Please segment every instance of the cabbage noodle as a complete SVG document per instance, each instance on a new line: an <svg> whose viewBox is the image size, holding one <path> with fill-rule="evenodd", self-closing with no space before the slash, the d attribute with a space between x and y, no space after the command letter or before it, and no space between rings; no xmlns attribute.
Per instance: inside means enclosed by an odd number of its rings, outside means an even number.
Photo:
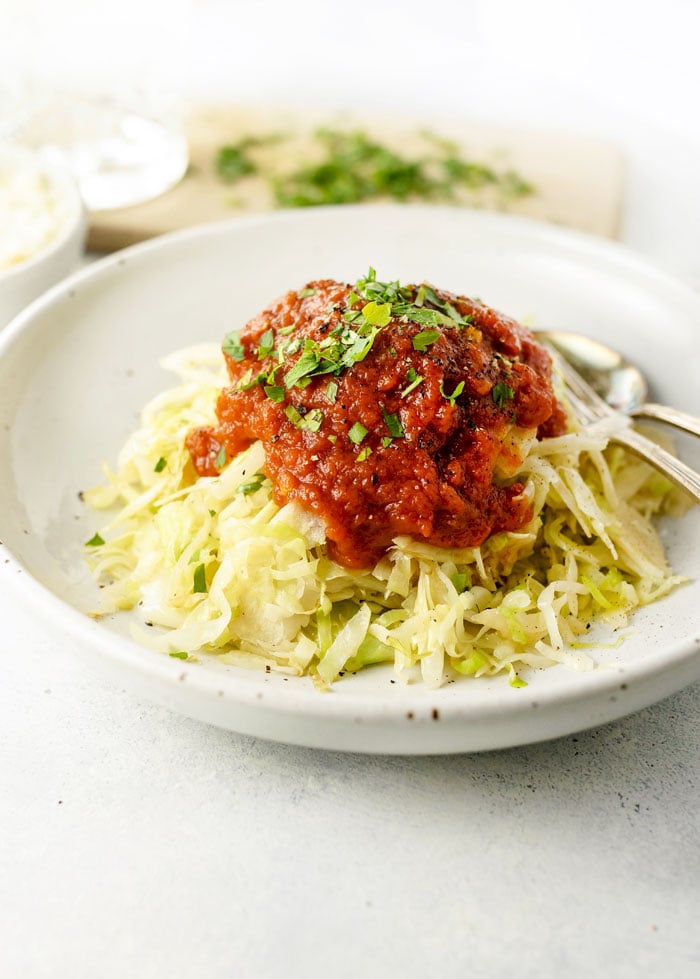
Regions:
<svg viewBox="0 0 700 979"><path fill-rule="evenodd" d="M519 670L562 664L584 671L596 665L583 638L594 619L618 629L626 625L631 611L666 594L683 579L671 574L651 518L670 508L675 492L665 478L617 447L606 447L605 435L578 431L532 444L518 474L532 495L535 517L516 533L498 533L476 548L442 549L402 536L372 570L357 573L335 564L326 554L323 522L294 503L277 506L265 476L263 446L258 442L229 462L218 477L197 477L183 441L190 428L213 423L216 396L226 382L218 346L191 347L166 359L162 365L178 374L182 383L154 399L144 410L140 426L120 452L116 473L105 469L106 484L84 493L91 506L114 511L111 520L101 529L97 545L88 548L92 570L104 584L100 614L137 607L144 624L133 627L135 638L151 648L182 657L203 653L218 655L225 663L312 676L320 687L373 663L390 662L404 679L419 673L431 688L457 673L476 677L505 673L517 686Z"/></svg>

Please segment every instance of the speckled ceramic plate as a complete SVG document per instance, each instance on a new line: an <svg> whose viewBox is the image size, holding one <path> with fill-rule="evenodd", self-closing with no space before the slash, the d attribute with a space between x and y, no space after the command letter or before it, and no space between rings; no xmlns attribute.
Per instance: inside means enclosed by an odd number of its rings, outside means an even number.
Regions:
<svg viewBox="0 0 700 979"><path fill-rule="evenodd" d="M182 663L138 646L129 638L127 613L97 622L85 614L95 603L96 587L82 561L82 546L100 520L80 503L77 491L99 481L101 460L113 458L147 399L171 382L157 362L163 354L197 341L217 341L281 293L313 278L329 276L352 281L372 264L382 277L430 281L452 290L475 295L513 315L600 338L636 359L649 375L656 398L700 414L700 297L617 245L527 221L457 209L389 206L300 211L207 226L154 240L96 263L56 288L17 319L0 338L0 528L4 555L29 573L15 576L34 613L50 620L64 648L81 652L85 670L103 670L137 692L204 721L253 735L312 746L368 752L427 753L483 750L542 740L614 719L664 697L700 676L700 567L698 507L662 528L672 565L692 580L659 603L638 612L621 648L601 652L602 668L581 674L559 667L531 674L527 687L514 690L505 679L463 679L437 690L395 682L390 668L378 667L339 682L331 693L319 693L308 679L285 678L224 666L212 658L201 664ZM700 445L689 439L680 442L681 454L700 467Z"/></svg>

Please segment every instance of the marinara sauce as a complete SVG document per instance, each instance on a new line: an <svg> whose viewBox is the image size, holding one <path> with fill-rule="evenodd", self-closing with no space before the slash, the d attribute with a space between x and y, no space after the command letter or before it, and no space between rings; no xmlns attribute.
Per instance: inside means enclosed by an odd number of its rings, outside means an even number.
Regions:
<svg viewBox="0 0 700 979"><path fill-rule="evenodd" d="M552 391L550 357L525 326L477 301L428 286L377 283L372 273L353 287L331 280L313 281L297 292L289 292L224 340L224 350L230 382L217 399L217 425L192 431L186 442L199 475L214 476L228 460L259 438L265 447L265 474L272 480L276 502L296 501L324 519L329 556L350 569L374 565L399 534L442 547L479 546L492 532L517 530L533 516L530 501L522 483L513 479L528 439L563 433L565 416Z"/></svg>

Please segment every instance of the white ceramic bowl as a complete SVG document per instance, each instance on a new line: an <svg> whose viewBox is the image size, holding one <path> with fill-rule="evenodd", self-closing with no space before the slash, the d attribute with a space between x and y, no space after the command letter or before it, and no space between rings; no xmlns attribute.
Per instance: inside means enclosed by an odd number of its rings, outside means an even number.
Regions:
<svg viewBox="0 0 700 979"><path fill-rule="evenodd" d="M13 169L19 172L38 172L44 177L52 199L61 203L55 232L44 240L33 254L23 260L8 266L0 266L0 329L32 301L77 268L83 255L86 232L86 213L74 176L64 167L47 161L39 155L14 145L0 146L0 171ZM43 205L43 201L36 201L38 211Z"/></svg>
<svg viewBox="0 0 700 979"><path fill-rule="evenodd" d="M112 462L146 401L173 383L158 358L188 344L218 341L288 289L324 275L351 282L372 263L382 277L427 281L477 296L514 315L597 337L634 358L648 375L655 398L700 414L700 294L664 275L618 245L553 227L484 212L432 207L360 206L277 213L192 229L129 248L82 270L15 319L0 339L0 620L4 603L26 600L29 615L52 630L52 656L79 655L86 670L103 672L121 685L200 719L252 735L326 748L407 754L492 749L554 737L618 718L668 695L700 677L700 506L660 527L672 565L690 581L661 600L637 611L620 647L608 629L597 634L606 647L594 650L601 668L580 673L561 667L532 672L526 687L514 689L505 677L460 680L435 690L395 682L391 667L378 666L344 678L328 695L315 689L310 679L226 666L213 656L186 663L138 645L129 632L139 610L96 619L90 616L101 594L86 565L84 545L107 519L81 502L78 492L101 481L103 459ZM686 461L700 469L700 440L689 437L678 444Z"/></svg>

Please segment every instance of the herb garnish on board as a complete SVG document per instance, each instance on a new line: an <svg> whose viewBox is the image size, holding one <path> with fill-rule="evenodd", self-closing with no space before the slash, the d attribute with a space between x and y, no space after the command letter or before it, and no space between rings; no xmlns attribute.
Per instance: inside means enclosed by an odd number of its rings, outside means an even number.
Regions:
<svg viewBox="0 0 700 979"><path fill-rule="evenodd" d="M216 171L225 182L234 183L252 175L264 179L277 206L285 208L354 203L379 199L402 201L458 202L460 192L471 194L489 189L497 194L501 202L529 195L535 191L533 185L512 169L499 169L481 162L463 159L453 143L423 133L429 147L423 156L415 157L407 156L361 131L344 131L324 127L313 134L321 158L281 172L264 163L264 154L257 156L255 150L271 142L284 143L285 136L250 136L219 148L216 159Z"/></svg>

